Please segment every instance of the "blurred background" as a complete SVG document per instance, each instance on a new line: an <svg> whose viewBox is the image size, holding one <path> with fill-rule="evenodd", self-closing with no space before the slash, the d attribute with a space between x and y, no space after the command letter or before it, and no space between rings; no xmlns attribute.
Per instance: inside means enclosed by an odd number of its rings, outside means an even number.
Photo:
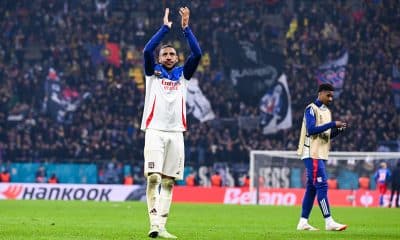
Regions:
<svg viewBox="0 0 400 240"><path fill-rule="evenodd" d="M249 150L296 150L304 108L316 99L318 84L324 82L332 83L337 90L332 108L333 118L347 121L350 126L345 133L333 141L332 151L400 151L400 5L398 0L340 0L336 1L254 0L153 1L135 0L3 0L0 5L0 164L2 173L8 174L10 182L48 182L54 173L59 183L144 184L143 171L144 135L140 128L144 98L143 46L161 25L165 6L171 9L170 19L174 22L172 30L164 40L177 48L181 65L190 52L180 30L179 6L186 5L191 9L190 26L202 47L203 57L189 89L188 104L188 130L185 134L186 165L185 176L189 179L178 184L210 185L213 175L220 175L220 186L245 186L249 168ZM345 165L328 164L332 179L340 175L342 170L350 173L352 179L373 175L380 162L349 160ZM355 188L357 184L343 184L339 183L339 188ZM390 168L396 166L397 158L387 162Z"/></svg>

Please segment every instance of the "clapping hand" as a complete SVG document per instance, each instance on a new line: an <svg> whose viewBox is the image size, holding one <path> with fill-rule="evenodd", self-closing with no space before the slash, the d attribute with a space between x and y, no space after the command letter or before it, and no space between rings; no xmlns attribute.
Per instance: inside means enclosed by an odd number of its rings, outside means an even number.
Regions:
<svg viewBox="0 0 400 240"><path fill-rule="evenodd" d="M190 12L189 8L185 7L181 7L179 11L179 13L181 16L181 21L182 29L185 29L189 24L189 20Z"/></svg>
<svg viewBox="0 0 400 240"><path fill-rule="evenodd" d="M172 23L173 22L169 21L169 8L166 8L165 11L164 18L163 16L163 21L164 25L168 26L170 28L172 27Z"/></svg>

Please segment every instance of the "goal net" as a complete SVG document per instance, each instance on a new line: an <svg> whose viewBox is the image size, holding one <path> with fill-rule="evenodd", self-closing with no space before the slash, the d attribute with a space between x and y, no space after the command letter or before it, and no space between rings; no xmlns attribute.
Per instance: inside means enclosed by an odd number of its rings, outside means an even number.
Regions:
<svg viewBox="0 0 400 240"><path fill-rule="evenodd" d="M258 204L263 201L260 197L260 192L270 189L305 188L305 169L304 164L295 151L268 151L252 150L250 153L250 167L249 171L250 183L250 191L254 193L254 203ZM336 179L339 189L349 189L354 190L359 188L359 184L358 180L362 176L366 177L370 179L370 184L369 189L375 189L375 184L373 176L378 167L380 162L385 161L389 169L393 169L400 158L400 152L331 152L326 163L326 167L328 178Z"/></svg>

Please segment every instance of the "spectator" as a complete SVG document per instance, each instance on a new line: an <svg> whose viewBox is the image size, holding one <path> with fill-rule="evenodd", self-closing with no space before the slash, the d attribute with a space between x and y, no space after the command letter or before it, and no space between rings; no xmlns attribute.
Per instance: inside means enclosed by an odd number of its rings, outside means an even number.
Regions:
<svg viewBox="0 0 400 240"><path fill-rule="evenodd" d="M244 175L242 178L242 187L246 187L244 188L250 187L250 179L249 175Z"/></svg>
<svg viewBox="0 0 400 240"><path fill-rule="evenodd" d="M186 186L195 186L196 184L196 176L195 172L191 172L186 178L185 180Z"/></svg>
<svg viewBox="0 0 400 240"><path fill-rule="evenodd" d="M217 170L211 177L211 186L214 187L221 187L222 185L222 178Z"/></svg>
<svg viewBox="0 0 400 240"><path fill-rule="evenodd" d="M134 180L131 174L126 174L128 175L125 175L123 183L125 185L132 185L134 184Z"/></svg>
<svg viewBox="0 0 400 240"><path fill-rule="evenodd" d="M365 174L364 174L360 177L359 177L358 181L359 185L359 189L368 190L370 189L370 181L369 177Z"/></svg>
<svg viewBox="0 0 400 240"><path fill-rule="evenodd" d="M53 184L58 184L59 182L59 181L55 173L52 173L51 177L48 179L48 183Z"/></svg>
<svg viewBox="0 0 400 240"><path fill-rule="evenodd" d="M120 176L115 162L109 162L107 165L106 169L103 176L104 182L106 184L118 184L122 182L122 179L120 179Z"/></svg>
<svg viewBox="0 0 400 240"><path fill-rule="evenodd" d="M6 169L4 169L0 174L0 182L6 182L4 183L11 182L11 176L8 170Z"/></svg>
<svg viewBox="0 0 400 240"><path fill-rule="evenodd" d="M47 174L45 169L44 166L40 166L36 172L35 177L35 182L38 183L46 183L47 181Z"/></svg>
<svg viewBox="0 0 400 240"><path fill-rule="evenodd" d="M332 176L327 180L328 188L329 189L338 189L338 183L337 179L333 176Z"/></svg>

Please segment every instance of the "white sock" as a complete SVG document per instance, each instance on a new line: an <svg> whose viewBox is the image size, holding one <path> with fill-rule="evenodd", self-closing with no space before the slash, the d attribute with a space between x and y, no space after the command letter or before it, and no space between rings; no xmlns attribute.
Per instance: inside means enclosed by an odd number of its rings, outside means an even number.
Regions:
<svg viewBox="0 0 400 240"><path fill-rule="evenodd" d="M171 204L172 200L172 191L174 184L174 180L170 178L163 178L161 181L160 201L159 210L159 223L160 229L165 229L165 227L168 217Z"/></svg>
<svg viewBox="0 0 400 240"><path fill-rule="evenodd" d="M333 218L331 216L326 218L325 219L325 224L329 224L329 223L333 222Z"/></svg>
<svg viewBox="0 0 400 240"><path fill-rule="evenodd" d="M308 223L308 219L306 218L301 217L300 219L300 223Z"/></svg>
<svg viewBox="0 0 400 240"><path fill-rule="evenodd" d="M147 185L146 192L148 211L150 223L150 225L158 225L159 223L158 215L159 209L159 203L160 195L159 188L161 181L161 175L157 173L154 173L147 177Z"/></svg>

